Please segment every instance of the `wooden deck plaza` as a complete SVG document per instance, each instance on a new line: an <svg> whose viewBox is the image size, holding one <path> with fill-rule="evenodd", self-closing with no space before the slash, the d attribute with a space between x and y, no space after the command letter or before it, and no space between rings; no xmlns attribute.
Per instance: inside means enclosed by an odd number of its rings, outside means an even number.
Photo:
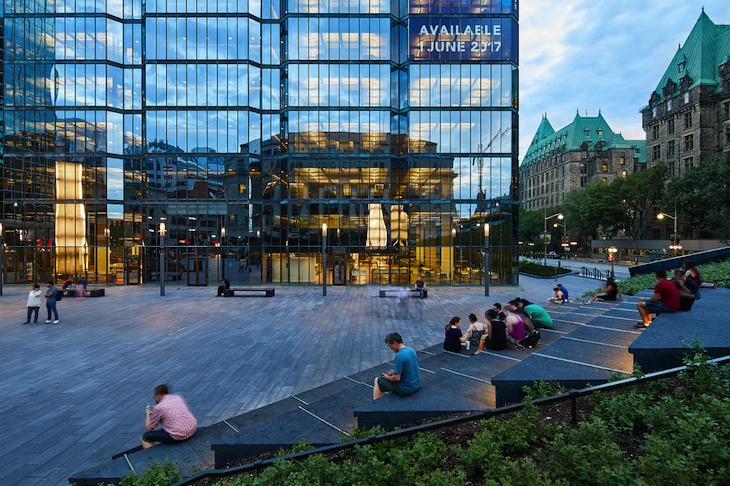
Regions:
<svg viewBox="0 0 730 486"><path fill-rule="evenodd" d="M63 484L73 472L95 466L121 451L137 445L144 426L144 406L153 403L152 388L165 382L184 397L203 427L390 360L394 357L382 340L389 331L400 332L406 344L419 350L443 341L443 330L452 315L459 315L466 330L469 312L481 317L494 301L503 303L519 295L542 305L551 294L554 281L521 277L520 287L492 287L490 297L485 297L483 287L430 287L429 299L378 298L378 286L328 288L328 297L322 297L320 286L276 286L276 298L215 298L216 287L167 287L167 296L161 297L156 286L111 287L103 298L65 299L58 303L60 324L24 325L29 287L5 286L0 301L0 431L0 485ZM560 279L574 298L601 285L598 281L569 276ZM39 321L45 321L46 313L42 306Z"/></svg>

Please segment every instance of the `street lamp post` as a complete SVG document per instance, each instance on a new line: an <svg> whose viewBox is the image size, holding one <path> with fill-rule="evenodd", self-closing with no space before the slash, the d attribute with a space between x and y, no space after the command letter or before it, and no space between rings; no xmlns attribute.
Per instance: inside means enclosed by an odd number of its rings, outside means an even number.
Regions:
<svg viewBox="0 0 730 486"><path fill-rule="evenodd" d="M160 296L165 296L165 243L166 227L165 223L160 223L159 227L160 241Z"/></svg>
<svg viewBox="0 0 730 486"><path fill-rule="evenodd" d="M322 279L323 285L322 291L324 296L327 296L327 260L326 256L327 236L327 224L323 222L322 227L322 235L323 239L322 254L322 261L323 259L322 270L323 275Z"/></svg>
<svg viewBox="0 0 730 486"><path fill-rule="evenodd" d="M3 294L3 258L4 254L3 239L3 226L0 222L0 296L4 295Z"/></svg>
<svg viewBox="0 0 730 486"><path fill-rule="evenodd" d="M452 255L452 283L456 283L456 276L455 271L456 273L456 229L452 227L452 248L453 246Z"/></svg>
<svg viewBox="0 0 730 486"><path fill-rule="evenodd" d="M222 264L221 277L225 279L225 235L226 231L225 227L221 227L221 266Z"/></svg>
<svg viewBox="0 0 730 486"><path fill-rule="evenodd" d="M673 231L674 239L671 246L670 244L670 249L674 250L674 257L678 256L678 251L682 248L679 244L677 230L677 219L678 221L677 212L677 203L675 198L674 205L674 216L661 212L657 215L657 219L662 220L666 217L673 220Z"/></svg>
<svg viewBox="0 0 730 486"><path fill-rule="evenodd" d="M611 278L614 279L614 274L615 276L614 269L614 264L616 256L617 251L618 251L616 247L611 247L607 250L611 255Z"/></svg>
<svg viewBox="0 0 730 486"><path fill-rule="evenodd" d="M484 228L484 234L485 266L485 296L489 297L489 293L490 277L489 273L490 267L489 255L490 247L490 229L489 224L485 223Z"/></svg>
<svg viewBox="0 0 730 486"><path fill-rule="evenodd" d="M557 213L547 217L547 206L544 209L544 231L543 235L544 249L544 266L547 266L547 221L555 217L556 217L560 220L564 219L563 213Z"/></svg>

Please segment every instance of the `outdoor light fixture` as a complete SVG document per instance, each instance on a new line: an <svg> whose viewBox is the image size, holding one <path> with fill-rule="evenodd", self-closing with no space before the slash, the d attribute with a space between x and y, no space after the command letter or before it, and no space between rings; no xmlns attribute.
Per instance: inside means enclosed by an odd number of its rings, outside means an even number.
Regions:
<svg viewBox="0 0 730 486"><path fill-rule="evenodd" d="M161 222L159 225L160 243L160 296L165 296L165 244L166 228L166 224Z"/></svg>
<svg viewBox="0 0 730 486"><path fill-rule="evenodd" d="M670 249L674 250L675 258L682 246L678 244L679 240L677 230L677 219L678 221L677 212L677 204L675 198L674 216L664 213L660 213L657 215L657 219L662 220L666 217L673 220L673 233L674 237L670 239L672 243L669 247Z"/></svg>
<svg viewBox="0 0 730 486"><path fill-rule="evenodd" d="M322 290L323 292L323 296L327 296L327 289L326 285L327 279L327 261L326 256L327 234L327 224L323 222L322 227L322 235L323 239L322 248L322 262L323 260L322 269L322 278L323 286Z"/></svg>
<svg viewBox="0 0 730 486"><path fill-rule="evenodd" d="M3 255L4 251L3 242L3 226L1 222L0 225L0 296L2 295L3 289Z"/></svg>
<svg viewBox="0 0 730 486"><path fill-rule="evenodd" d="M489 255L490 243L489 239L490 235L490 226L488 223L484 225L485 257L485 296L488 297L489 295L489 283L490 278L489 271L490 267L489 260Z"/></svg>
<svg viewBox="0 0 730 486"><path fill-rule="evenodd" d="M547 266L547 221L555 217L556 217L560 220L564 220L564 215L561 213L557 213L547 217L546 211L548 210L546 206L544 209L545 218L544 216L544 230L543 234L544 250L544 265Z"/></svg>
<svg viewBox="0 0 730 486"><path fill-rule="evenodd" d="M610 247L608 250L611 256L611 278L614 278L614 264L616 256L617 251L619 250L615 247Z"/></svg>

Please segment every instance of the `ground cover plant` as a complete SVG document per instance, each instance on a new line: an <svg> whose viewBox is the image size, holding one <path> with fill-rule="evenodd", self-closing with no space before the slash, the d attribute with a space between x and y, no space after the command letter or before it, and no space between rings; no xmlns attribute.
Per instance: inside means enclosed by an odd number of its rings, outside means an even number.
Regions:
<svg viewBox="0 0 730 486"><path fill-rule="evenodd" d="M557 275L561 275L573 272L568 269L560 267L547 266L526 260L519 260L519 272L534 276L547 277L551 277L555 275L557 269Z"/></svg>
<svg viewBox="0 0 730 486"><path fill-rule="evenodd" d="M579 401L579 422L574 426L570 423L570 402L538 408L531 400L556 392L550 384L540 383L528 390L528 405L523 411L505 416L446 426L430 433L368 445L357 446L343 452L328 455L316 454L300 460L282 459L266 469L213 483L222 486L275 485L346 485L357 484L380 485L570 485L600 484L633 485L722 485L730 482L730 366L709 362L699 343L693 343L684 363L690 366L677 376L659 381L640 383L612 392L603 392ZM297 450L307 449L302 444Z"/></svg>
<svg viewBox="0 0 730 486"><path fill-rule="evenodd" d="M730 259L722 261L698 265L696 267L699 271L703 282L713 282L717 288L730 288ZM622 294L627 295L634 295L646 289L653 289L657 282L653 272L648 274L635 276L618 282L619 288ZM592 296L602 291L599 287L596 291L588 292L582 296Z"/></svg>

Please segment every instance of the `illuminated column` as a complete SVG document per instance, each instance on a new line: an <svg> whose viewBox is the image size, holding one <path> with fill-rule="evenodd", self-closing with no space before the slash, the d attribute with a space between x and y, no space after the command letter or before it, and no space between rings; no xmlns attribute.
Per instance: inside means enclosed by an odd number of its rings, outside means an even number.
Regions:
<svg viewBox="0 0 730 486"><path fill-rule="evenodd" d="M82 164L63 162L56 162L56 198L58 202L55 209L55 230L56 264L55 273L64 274L86 273L88 266L88 246L86 236L86 220L85 207L82 202L74 202L64 203L62 200L83 201L82 184Z"/></svg>

